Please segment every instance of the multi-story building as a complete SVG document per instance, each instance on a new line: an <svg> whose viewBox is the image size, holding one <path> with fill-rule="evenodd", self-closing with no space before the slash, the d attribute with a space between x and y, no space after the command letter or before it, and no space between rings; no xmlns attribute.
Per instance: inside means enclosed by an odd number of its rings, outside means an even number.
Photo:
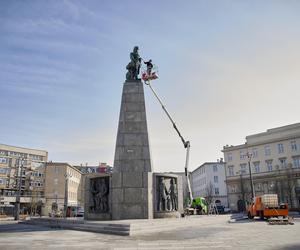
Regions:
<svg viewBox="0 0 300 250"><path fill-rule="evenodd" d="M300 203L300 123L299 123L276 128L269 129L265 132L248 136L246 138L246 143L238 146L224 146L223 151L226 163L226 179L228 194L229 205L232 210L242 210L246 201L251 201L252 195L250 182L249 165L252 173L254 187L253 187L255 195L259 195L267 193L274 193L278 194L280 202L288 202L290 207L294 208L299 207Z"/></svg>
<svg viewBox="0 0 300 250"><path fill-rule="evenodd" d="M83 165L82 163L80 166L73 166L75 167L79 170L84 174L101 173L112 173L113 169L113 168L106 163L99 163L99 165L97 166L90 166L87 164Z"/></svg>
<svg viewBox="0 0 300 250"><path fill-rule="evenodd" d="M228 205L227 196L227 192L225 180L226 180L224 167L225 165L222 159L217 162L207 162L203 164L194 170L191 175L192 177L192 187L193 197L204 197L210 200L215 203L223 205L227 207Z"/></svg>
<svg viewBox="0 0 300 250"><path fill-rule="evenodd" d="M14 205L16 201L16 197L20 189L20 202L21 212L40 212L44 202L44 182L45 162L47 161L48 155L47 151L12 146L0 144L0 199L1 207L0 212L8 213L12 213Z"/></svg>
<svg viewBox="0 0 300 250"><path fill-rule="evenodd" d="M46 201L45 210L45 214L48 214L54 212L54 210L59 211L64 211L64 205L66 205L70 208L79 207L83 207L83 204L81 190L81 181L82 175L80 171L76 168L67 163L49 162L46 164L45 181L45 195Z"/></svg>

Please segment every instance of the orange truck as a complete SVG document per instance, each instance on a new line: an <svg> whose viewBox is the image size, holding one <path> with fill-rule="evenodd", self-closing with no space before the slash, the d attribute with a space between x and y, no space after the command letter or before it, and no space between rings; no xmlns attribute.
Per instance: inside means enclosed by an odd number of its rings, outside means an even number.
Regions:
<svg viewBox="0 0 300 250"><path fill-rule="evenodd" d="M278 198L277 194L266 194L264 195L255 197L255 202L250 205L249 205L247 210L249 219L253 219L256 216L260 217L261 219L275 217L281 217L286 218L288 215L288 204L286 203L279 204L278 202Z"/></svg>

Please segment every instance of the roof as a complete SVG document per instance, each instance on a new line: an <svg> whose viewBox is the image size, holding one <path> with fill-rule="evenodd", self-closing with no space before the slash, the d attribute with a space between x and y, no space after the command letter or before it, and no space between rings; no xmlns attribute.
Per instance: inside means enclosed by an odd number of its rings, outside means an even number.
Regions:
<svg viewBox="0 0 300 250"><path fill-rule="evenodd" d="M246 137L246 142L243 144L238 145L234 146L232 145L228 146L228 145L224 146L222 152L226 152L233 151L239 149L243 149L249 147L270 143L278 141L282 141L288 139L299 137L300 135L299 130L300 132L300 123L294 123L296 124L292 124L274 128L268 129L264 132L250 135ZM272 135L274 137L269 137Z"/></svg>
<svg viewBox="0 0 300 250"><path fill-rule="evenodd" d="M29 151L37 151L48 154L49 153L45 150L39 149L28 148L24 147L16 146L11 145L3 144L0 143L0 148L3 147L7 147L10 149L2 149L5 150L10 150L15 151L15 149L17 149ZM34 154L34 152L31 153ZM29 153L31 152L26 152Z"/></svg>
<svg viewBox="0 0 300 250"><path fill-rule="evenodd" d="M66 166L72 168L72 169L77 171L77 172L81 173L82 172L75 167L66 162L55 162L49 161L51 162L47 162L46 165L49 166L49 165L52 166Z"/></svg>
<svg viewBox="0 0 300 250"><path fill-rule="evenodd" d="M224 160L223 162L206 162L199 166L195 169L192 171L190 172L194 172L205 165L212 165L221 164L225 164Z"/></svg>

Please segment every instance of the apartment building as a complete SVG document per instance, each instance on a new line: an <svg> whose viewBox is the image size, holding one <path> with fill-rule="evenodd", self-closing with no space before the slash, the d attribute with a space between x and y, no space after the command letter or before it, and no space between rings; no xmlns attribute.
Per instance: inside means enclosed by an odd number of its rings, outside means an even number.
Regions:
<svg viewBox="0 0 300 250"><path fill-rule="evenodd" d="M82 174L78 169L67 163L53 162L48 162L46 165L45 178L45 197L46 201L45 208L45 215L51 213L55 210L63 212L64 210L64 204L66 203L69 208L79 207L83 207L83 199L81 191L81 182Z"/></svg>
<svg viewBox="0 0 300 250"><path fill-rule="evenodd" d="M249 168L249 164L253 178L255 195L278 193L280 202L288 202L291 208L300 208L300 123L296 123L291 125L270 129L262 133L247 136L245 144L234 146L224 146L222 151L224 155L226 163L226 181L228 192L228 197L229 205L232 210L242 210L242 205L247 201L251 201L251 190Z"/></svg>
<svg viewBox="0 0 300 250"><path fill-rule="evenodd" d="M0 212L5 213L12 214L14 205L16 201L16 197L20 189L20 204L21 212L32 212L32 210L39 213L42 207L45 202L44 195L45 164L48 157L48 152L44 150L31 149L27 148L6 145L4 144L0 144Z"/></svg>
<svg viewBox="0 0 300 250"><path fill-rule="evenodd" d="M225 164L222 160L215 162L207 162L203 164L197 168L191 173L193 197L204 197L208 198L214 202L221 205L228 206L227 195L227 190L225 180L226 180L225 173Z"/></svg>

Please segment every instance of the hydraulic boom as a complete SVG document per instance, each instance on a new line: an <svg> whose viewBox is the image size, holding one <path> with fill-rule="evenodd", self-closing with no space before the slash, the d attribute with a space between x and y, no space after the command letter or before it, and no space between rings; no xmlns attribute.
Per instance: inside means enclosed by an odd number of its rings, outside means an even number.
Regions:
<svg viewBox="0 0 300 250"><path fill-rule="evenodd" d="M167 110L163 103L153 88L150 83L150 81L145 81L145 84L149 86L154 95L157 99L161 105L162 108L165 112L172 124L174 129L175 129L183 144L185 149L186 149L186 153L185 170L185 176L186 176L189 193L189 199L190 197L189 206L190 206L192 202L193 198L189 177L188 167L189 163L190 142L185 140L178 129L174 121Z"/></svg>

